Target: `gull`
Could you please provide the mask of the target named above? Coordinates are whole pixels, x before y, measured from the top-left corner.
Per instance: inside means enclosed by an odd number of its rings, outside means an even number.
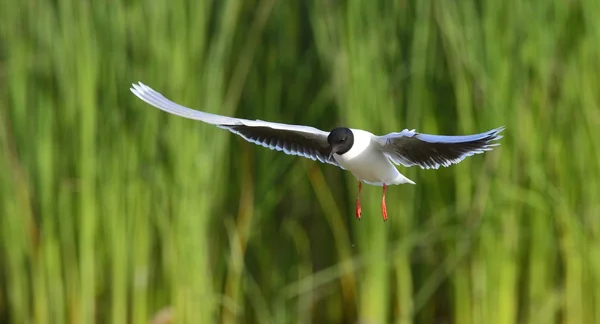
[[[383,187],[381,205],[383,220],[387,221],[386,193],[388,185],[416,184],[397,170],[396,165],[402,165],[406,167],[418,166],[424,169],[437,169],[441,166],[446,167],[459,163],[467,157],[489,151],[499,143],[490,143],[503,137],[498,134],[504,130],[504,125],[480,134],[453,136],[425,134],[406,129],[380,136],[364,130],[345,127],[337,127],[328,132],[313,127],[230,117],[195,110],[173,102],[143,83],[139,82],[129,89],[143,101],[166,112],[186,118],[201,121],[229,131],[240,136],[247,141],[274,150],[281,151],[289,155],[300,156],[339,167],[352,173],[358,179],[358,194],[356,200],[356,218],[360,220],[362,212],[360,197],[363,182],[371,185]]]

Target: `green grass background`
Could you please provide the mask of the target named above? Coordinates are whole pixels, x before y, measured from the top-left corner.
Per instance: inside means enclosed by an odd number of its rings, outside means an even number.
[[[220,0],[6,1],[0,2],[0,322],[23,323],[235,323],[600,323],[600,22],[600,3],[596,0],[493,0],[469,1],[413,0]],[[369,129],[377,135],[412,127],[424,133],[469,134],[507,125],[500,148],[439,171],[399,168],[418,185],[393,186],[388,189],[388,223],[381,220],[379,187],[363,187],[363,220],[354,219],[355,178],[338,168],[257,147],[218,128],[163,113],[137,99],[128,88],[140,80],[177,102],[198,109],[240,117],[310,125],[327,130],[339,125]]]

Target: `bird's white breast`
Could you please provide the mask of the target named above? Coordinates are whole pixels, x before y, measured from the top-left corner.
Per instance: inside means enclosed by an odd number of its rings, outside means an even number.
[[[352,160],[365,153],[373,151],[372,139],[375,138],[373,134],[369,132],[361,130],[351,129],[354,136],[354,141],[352,146],[350,150],[342,155],[338,155],[345,161],[349,161]]]

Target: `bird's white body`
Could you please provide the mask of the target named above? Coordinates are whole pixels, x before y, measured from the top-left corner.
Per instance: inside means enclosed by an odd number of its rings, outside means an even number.
[[[334,154],[334,157],[340,166],[349,171],[359,180],[369,184],[377,186],[390,185],[395,185],[407,183],[416,184],[412,181],[401,174],[385,154],[381,148],[381,144],[377,141],[375,135],[367,131],[356,129],[350,129],[354,135],[354,143],[351,149],[342,155]]]

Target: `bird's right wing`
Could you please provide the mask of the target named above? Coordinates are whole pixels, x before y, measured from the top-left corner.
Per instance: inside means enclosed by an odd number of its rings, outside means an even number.
[[[305,157],[314,160],[339,166],[333,158],[329,159],[330,148],[327,139],[329,133],[313,127],[244,119],[223,116],[191,109],[175,103],[166,98],[161,94],[139,81],[139,84],[133,84],[130,90],[139,98],[149,104],[166,112],[190,119],[197,120],[228,130],[250,142],[273,150],[282,151],[287,154]]]

